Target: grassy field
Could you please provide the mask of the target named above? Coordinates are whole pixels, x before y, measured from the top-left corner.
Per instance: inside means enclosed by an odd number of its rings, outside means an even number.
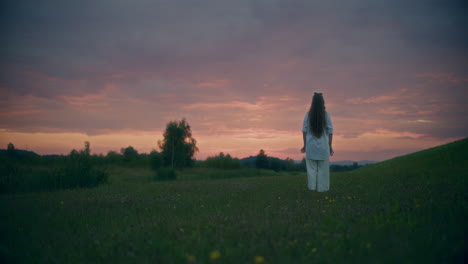
[[[151,182],[151,169],[110,168],[108,183],[95,188],[0,195],[0,261],[15,263],[194,263],[455,263],[464,263],[466,250],[468,199],[468,139],[364,167],[360,169],[331,175],[331,191],[324,193],[314,193],[307,190],[305,172],[296,174],[246,171],[229,172],[195,169],[178,172],[178,181]]]

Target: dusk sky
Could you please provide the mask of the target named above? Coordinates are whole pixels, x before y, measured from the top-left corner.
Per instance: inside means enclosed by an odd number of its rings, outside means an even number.
[[[334,125],[334,160],[382,160],[468,137],[468,9],[465,1],[427,0],[358,1],[264,0],[137,1],[107,0],[78,1],[4,0],[0,4],[0,148],[5,148],[10,141],[18,148],[31,150],[41,154],[67,154],[73,149],[82,149],[85,141],[90,141],[92,153],[104,153],[131,145],[141,152],[155,150],[169,121],[187,118],[200,151],[195,158],[202,159],[222,151],[240,158],[256,154],[263,148],[267,155],[302,160],[302,122],[314,92],[323,92],[327,109]]]

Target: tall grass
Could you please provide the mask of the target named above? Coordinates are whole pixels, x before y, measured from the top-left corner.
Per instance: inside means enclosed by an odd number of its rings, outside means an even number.
[[[150,168],[109,167],[110,183],[104,187],[49,193],[33,193],[25,195],[0,195],[0,262],[13,263],[259,263],[466,263],[466,245],[468,200],[467,196],[468,144],[467,140],[368,166],[348,172],[331,173],[331,190],[322,194],[307,190],[307,181],[304,173],[288,177],[248,177],[213,180],[204,179],[189,181],[184,179],[210,176],[206,168],[178,170],[178,181],[149,182]],[[244,176],[256,172],[239,170]],[[274,171],[266,170],[261,173],[274,175]]]

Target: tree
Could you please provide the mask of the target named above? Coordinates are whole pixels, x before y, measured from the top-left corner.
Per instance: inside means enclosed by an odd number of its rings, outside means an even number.
[[[280,171],[282,166],[280,165],[282,165],[280,160],[276,158],[271,158],[270,161],[270,168],[276,172]]]
[[[15,148],[13,144],[13,143],[10,142],[7,146],[7,155],[13,157],[15,154]]]
[[[90,143],[87,141],[84,142],[85,146],[84,150],[82,150],[82,153],[87,156],[91,155],[90,154]]]
[[[115,151],[109,151],[106,156],[105,158],[108,162],[113,163],[117,163],[121,162],[122,158],[122,155],[119,154]]]
[[[255,162],[256,166],[256,168],[268,169],[268,167],[269,163],[268,158],[263,149],[261,149],[258,154]]]
[[[285,170],[288,171],[294,171],[296,166],[295,165],[294,160],[288,157],[285,160]]]
[[[190,125],[186,122],[185,118],[180,121],[172,121],[167,124],[166,129],[164,133],[164,139],[158,142],[163,157],[164,165],[179,168],[187,167],[191,167],[194,162],[193,157],[196,151],[198,153],[198,149],[196,146],[196,140],[192,136]]]
[[[123,156],[125,161],[129,161],[137,159],[138,155],[138,151],[131,146],[126,147],[128,148],[121,148],[121,153]]]

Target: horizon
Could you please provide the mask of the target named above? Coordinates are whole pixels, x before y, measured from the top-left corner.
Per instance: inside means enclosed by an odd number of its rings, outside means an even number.
[[[252,1],[221,2],[214,0],[205,0],[190,4],[180,1],[128,2],[126,1],[83,1],[58,4],[52,1],[13,1],[0,3],[3,45],[0,51],[0,146],[5,147],[10,141],[19,149],[30,150],[42,155],[53,154],[67,154],[73,149],[82,149],[85,141],[90,141],[92,153],[105,154],[130,146],[145,154],[156,148],[168,122],[187,118],[200,151],[194,158],[202,160],[222,152],[235,157],[254,156],[263,148],[269,156],[301,160],[304,155],[299,151],[302,146],[302,122],[314,92],[322,92],[334,127],[333,146],[335,153],[330,162],[348,160],[370,160],[381,161],[462,139],[468,135],[468,72],[468,38],[465,33],[468,19],[465,15],[468,5],[461,2],[411,1],[376,2],[372,1]]]
[[[356,162],[359,164],[364,161],[364,165],[381,162],[405,155],[409,155],[420,151],[424,151],[433,148],[433,147],[401,155],[395,156],[385,160],[373,160],[369,159],[351,160],[330,160],[330,164],[336,163],[351,162]],[[35,150],[20,149],[15,146],[15,150],[30,151],[38,155],[43,156],[66,156],[70,154],[71,151],[76,150],[81,150],[79,149],[74,149],[70,150],[70,152],[66,153],[59,154],[55,153],[45,154],[40,154],[34,151]],[[91,151],[91,155],[99,156],[100,155],[106,156],[109,152],[114,152],[120,155],[123,155],[120,150],[111,150],[106,153],[96,153]],[[229,155],[233,158],[241,160],[256,157],[258,154],[240,157],[230,155],[230,153],[222,153],[225,155]],[[218,156],[221,152],[216,153],[216,154],[208,156],[203,159],[197,159],[195,156],[194,159],[196,161],[204,161],[210,157]],[[446,143],[442,145],[434,146],[435,147],[443,146],[444,145],[449,144],[468,138],[466,137],[461,139]],[[290,157],[283,158],[272,156],[265,152],[267,157],[276,158],[283,160],[285,160]],[[300,163],[304,157],[301,159],[292,159],[296,164]],[[148,155],[152,152],[141,152],[134,148],[140,154]],[[1,150],[5,151],[8,149],[0,149]],[[159,153],[161,151],[155,150]],[[126,147],[132,147],[131,145]]]

